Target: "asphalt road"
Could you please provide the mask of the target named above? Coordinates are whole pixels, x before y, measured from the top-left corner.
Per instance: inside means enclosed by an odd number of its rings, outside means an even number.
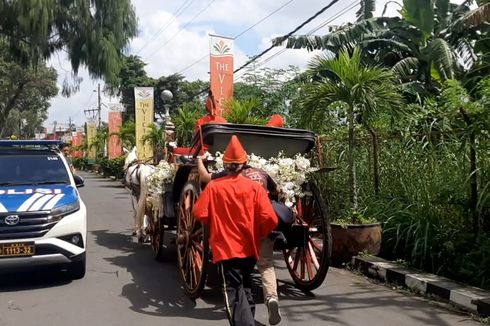
[[[180,325],[184,326],[227,325],[219,291],[207,288],[202,297],[194,302],[186,297],[181,289],[174,247],[167,248],[163,263],[155,260],[148,244],[138,244],[131,235],[132,213],[128,194],[118,182],[100,178],[94,175],[84,174],[87,186],[80,191],[89,211],[88,234],[87,273],[84,279],[71,281],[61,273],[45,271],[11,274],[0,274],[0,325],[17,326],[44,325],[104,326],[115,325]],[[482,325],[466,316],[447,309],[442,305],[410,294],[398,292],[384,286],[375,284],[346,270],[331,268],[323,285],[312,293],[305,294],[294,287],[288,273],[279,256],[277,263],[281,309],[283,316],[282,325],[374,325],[402,326],[407,325]],[[261,297],[260,281],[257,277],[256,299],[258,303],[256,317],[258,325],[267,325],[267,313]]]

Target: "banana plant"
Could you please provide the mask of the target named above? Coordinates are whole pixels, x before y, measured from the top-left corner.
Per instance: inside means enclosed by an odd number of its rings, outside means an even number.
[[[381,17],[369,18],[370,1],[363,0],[358,15],[358,22],[330,28],[328,34],[321,36],[292,36],[287,39],[277,38],[272,42],[277,46],[284,45],[288,48],[306,48],[310,50],[321,49],[337,54],[345,47],[351,52],[358,46],[364,49],[363,60],[368,63],[380,64],[391,67],[406,91],[417,96],[424,95],[421,91],[427,90],[434,93],[440,90],[444,81],[455,78],[462,79],[473,78],[467,88],[477,84],[489,69],[488,59],[490,40],[487,35],[490,17],[490,3],[486,0],[478,1],[478,7],[472,10],[465,1],[459,5],[451,3],[447,0],[428,1],[424,0],[404,0],[401,12],[402,17]],[[487,60],[481,60],[483,56]]]

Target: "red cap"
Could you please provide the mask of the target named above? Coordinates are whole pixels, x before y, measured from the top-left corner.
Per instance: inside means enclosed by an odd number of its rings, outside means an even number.
[[[236,135],[233,135],[224,153],[223,160],[224,163],[237,163],[239,164],[244,163],[248,160],[247,154],[237,137]]]
[[[277,127],[284,127],[284,121],[281,115],[277,114],[273,114],[271,118],[266,125],[266,126]]]

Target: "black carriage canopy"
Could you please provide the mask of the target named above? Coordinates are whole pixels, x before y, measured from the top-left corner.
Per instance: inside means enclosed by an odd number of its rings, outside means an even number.
[[[310,131],[299,129],[270,127],[266,126],[226,123],[228,124],[206,124],[201,126],[204,144],[208,146],[207,151],[213,155],[218,151],[223,153],[232,135],[237,135],[241,143],[249,155],[254,154],[266,158],[275,157],[282,151],[286,157],[292,157],[299,153],[305,154],[311,150],[315,143],[315,134]],[[198,153],[201,148],[200,135],[199,131],[194,137],[191,145],[193,153]]]

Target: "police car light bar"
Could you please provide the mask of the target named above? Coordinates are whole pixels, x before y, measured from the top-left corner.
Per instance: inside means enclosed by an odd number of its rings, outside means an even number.
[[[0,140],[0,147],[4,147],[25,146],[42,146],[49,147],[58,146],[64,142],[60,140]]]

